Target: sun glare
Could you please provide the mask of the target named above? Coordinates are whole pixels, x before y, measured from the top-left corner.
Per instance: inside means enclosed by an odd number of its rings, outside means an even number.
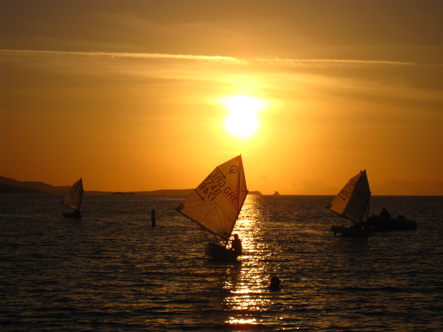
[[[229,116],[226,120],[226,125],[229,132],[236,136],[245,137],[252,135],[254,133],[258,126],[257,112],[262,108],[262,102],[260,99],[251,97],[243,96],[234,96],[232,97],[228,97],[224,99],[224,103],[227,108],[230,112]]]

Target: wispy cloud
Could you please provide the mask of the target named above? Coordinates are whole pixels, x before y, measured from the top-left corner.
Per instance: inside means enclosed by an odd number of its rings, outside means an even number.
[[[348,66],[381,65],[409,66],[416,65],[415,63],[409,62],[387,61],[361,60],[349,59],[255,59],[255,61],[259,61],[264,62],[271,64],[286,66],[311,66],[315,67]]]
[[[157,53],[141,53],[119,52],[96,52],[74,51],[33,50],[0,49],[0,54],[56,55],[73,56],[104,57],[110,58],[155,59],[187,60],[192,61],[209,61],[220,62],[243,65],[251,65],[259,63],[280,67],[316,67],[320,68],[343,67],[357,67],[378,65],[389,66],[427,66],[442,67],[443,64],[436,64],[428,65],[410,62],[393,61],[385,60],[338,59],[300,59],[260,58],[238,59],[240,58],[212,55],[169,54]]]
[[[95,57],[125,58],[137,58],[160,59],[172,59],[195,60],[215,61],[234,62],[243,62],[243,61],[232,57],[214,56],[196,55],[174,54],[148,53],[134,53],[112,52],[94,52],[72,51],[63,51],[41,50],[6,50],[2,49],[0,53],[7,54],[28,54],[51,55],[77,55]]]

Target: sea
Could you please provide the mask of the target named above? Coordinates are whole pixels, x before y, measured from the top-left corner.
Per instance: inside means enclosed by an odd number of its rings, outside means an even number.
[[[371,198],[371,214],[378,214],[384,206],[393,215],[402,215],[418,223],[417,230],[375,233],[367,238],[348,238],[336,236],[330,231],[331,225],[341,225],[344,220],[326,208],[333,196],[248,196],[234,230],[242,240],[244,251],[238,262],[217,262],[204,255],[208,233],[174,209],[186,198],[182,196],[156,196],[129,194],[100,195],[86,194],[83,199],[81,220],[64,219],[61,214],[70,209],[60,204],[63,195],[37,194],[9,194],[0,196],[0,331],[443,331],[443,197],[375,196]],[[269,286],[273,276],[280,278],[280,290],[273,290]],[[155,227],[151,219],[151,210],[155,211]]]

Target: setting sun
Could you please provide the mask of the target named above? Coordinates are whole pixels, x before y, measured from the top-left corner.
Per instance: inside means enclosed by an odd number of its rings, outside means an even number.
[[[443,69],[443,38],[438,27],[443,24],[443,9],[440,1],[395,1],[406,8],[399,13],[396,5],[382,5],[367,1],[326,2],[320,7],[316,1],[263,1],[244,0],[233,9],[232,1],[217,1],[217,11],[209,1],[156,1],[119,1],[114,6],[105,6],[102,1],[91,0],[83,7],[71,1],[48,1],[44,11],[37,10],[38,2],[0,1],[4,28],[0,42],[0,151],[0,192],[3,178],[67,187],[82,176],[87,191],[132,192],[177,188],[192,188],[207,168],[234,155],[243,155],[250,189],[265,194],[336,195],[350,175],[367,168],[372,195],[443,195],[443,130],[443,104],[442,83]]]
[[[258,126],[257,112],[261,109],[262,105],[262,101],[258,98],[243,96],[235,96],[233,97],[227,97],[224,101],[224,103],[230,112],[229,116],[226,120],[226,125],[229,132],[237,136],[245,137],[253,134]]]

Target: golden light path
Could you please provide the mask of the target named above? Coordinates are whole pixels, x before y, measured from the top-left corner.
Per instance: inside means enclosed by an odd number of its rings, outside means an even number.
[[[223,103],[230,113],[226,121],[226,125],[229,132],[234,135],[242,137],[247,137],[253,134],[258,127],[259,123],[257,116],[257,113],[264,107],[264,102],[258,98],[247,96],[230,96],[222,99],[222,105]]]
[[[243,249],[243,253],[238,264],[232,265],[226,272],[226,277],[224,283],[224,289],[229,292],[224,301],[225,309],[229,315],[224,323],[234,326],[241,326],[245,327],[249,326],[260,325],[263,323],[261,316],[269,310],[273,303],[273,296],[269,288],[270,274],[264,262],[268,256],[272,254],[270,249],[260,240],[262,236],[259,224],[263,221],[258,204],[259,197],[253,195],[249,195],[246,200],[233,233],[237,233],[242,241]]]

